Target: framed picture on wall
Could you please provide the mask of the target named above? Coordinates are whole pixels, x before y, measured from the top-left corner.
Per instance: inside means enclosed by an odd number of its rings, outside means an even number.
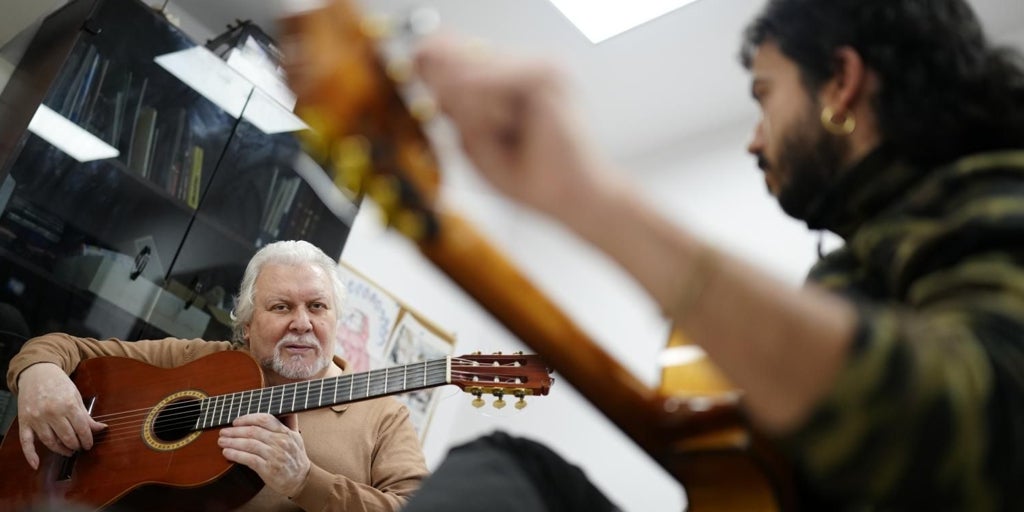
[[[337,333],[336,353],[348,361],[350,371],[357,372],[384,367],[385,350],[402,307],[390,294],[350,267],[342,263],[341,268],[344,282],[348,291],[348,297],[341,311]]]
[[[454,345],[451,337],[422,321],[409,311],[403,311],[393,331],[386,350],[385,366],[395,366],[442,358],[452,354]],[[396,395],[398,399],[405,403],[409,410],[411,419],[422,439],[439,396],[444,388],[433,388]]]
[[[347,372],[357,372],[395,366],[442,358],[452,354],[454,349],[454,337],[409,308],[383,288],[355,269],[341,261],[341,272],[348,291],[348,298],[340,313],[335,352],[348,362]],[[422,440],[443,387],[394,395],[408,407],[412,421]]]

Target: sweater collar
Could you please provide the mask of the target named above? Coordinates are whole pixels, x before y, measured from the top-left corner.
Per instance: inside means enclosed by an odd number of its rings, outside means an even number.
[[[866,221],[891,205],[904,195],[910,186],[921,178],[925,173],[901,161],[887,148],[883,146],[875,149],[851,167],[842,172],[816,199],[809,209],[805,221],[811,230],[829,230],[846,239]]]

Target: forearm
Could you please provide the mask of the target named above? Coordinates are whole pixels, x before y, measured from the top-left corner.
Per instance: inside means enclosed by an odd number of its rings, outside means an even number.
[[[114,339],[104,340],[71,336],[63,333],[52,333],[30,339],[15,357],[11,359],[7,376],[9,388],[16,393],[18,375],[31,365],[43,362],[55,363],[70,375],[82,360],[94,357],[107,356],[127,357],[165,368],[179,366],[204,355],[228,348],[228,342],[207,342],[199,339],[181,340],[170,338],[162,340],[146,340],[135,342],[126,342]]]
[[[32,365],[43,363],[53,363],[60,367],[65,373],[70,374],[85,357],[78,349],[73,337],[60,333],[51,333],[28,340],[16,356],[11,359],[7,375],[8,386],[16,395],[18,391],[18,378],[22,372]]]
[[[764,428],[775,432],[791,430],[811,411],[817,401],[827,392],[843,363],[857,321],[853,307],[845,301],[818,289],[793,289],[687,233],[643,203],[623,183],[593,183],[580,193],[581,203],[556,213],[575,231],[610,256],[637,279],[672,321],[697,343],[701,345],[728,377],[745,392],[751,417]],[[600,204],[601,208],[585,207],[589,204]]]

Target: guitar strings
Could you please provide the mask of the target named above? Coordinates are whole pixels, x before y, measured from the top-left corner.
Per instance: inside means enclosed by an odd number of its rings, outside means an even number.
[[[106,442],[110,443],[129,438],[138,438],[139,427],[145,424],[146,414],[136,416],[142,419],[112,424],[108,422],[108,427],[98,439],[95,444]],[[161,426],[169,430],[182,429],[187,429],[189,433],[206,429],[194,429],[198,416],[187,413],[176,413],[162,414]],[[505,378],[504,384],[515,384],[516,377],[510,376]],[[465,377],[480,376],[476,374],[463,372],[452,372]],[[172,407],[178,404],[170,404],[166,409],[179,409],[179,407]],[[437,385],[431,387],[447,384],[443,381],[439,381]],[[480,384],[494,384],[489,381],[484,381]],[[216,426],[228,426],[227,422]],[[173,420],[177,416],[185,416]],[[487,376],[494,378],[493,374]],[[444,373],[440,371],[434,373]],[[324,407],[320,406],[311,408]]]
[[[135,411],[124,411],[98,416],[97,420],[106,420],[108,424],[107,435],[103,438],[117,438],[110,433],[128,429],[133,437],[137,426],[141,426],[152,407]],[[161,417],[161,426],[170,429],[191,428],[199,417],[195,414],[196,406],[195,401],[184,401],[174,404],[169,404],[166,409],[171,411],[178,410],[183,412],[165,412]],[[363,375],[368,375],[367,388],[360,383],[358,390],[368,392],[376,387],[380,389],[382,369],[374,371],[348,375],[332,379],[324,379],[333,381],[331,385],[325,386],[321,380],[321,393],[336,393],[339,383],[342,387],[351,380],[361,380]],[[482,367],[469,361],[468,368],[476,372],[459,371],[463,365],[453,365],[453,376],[468,380],[474,377],[478,378],[482,376],[499,379],[498,384],[515,384],[517,377],[513,375],[496,375],[492,373],[488,375],[480,375],[480,368],[495,368],[486,366]],[[207,398],[206,400],[229,397],[230,402],[225,403],[228,410],[229,416],[233,413],[235,396],[256,390],[251,390]],[[305,382],[286,385],[297,389],[298,385],[306,385],[306,392],[307,398],[303,404],[308,404],[308,396],[311,389],[308,383],[314,381],[305,381]],[[436,367],[428,376],[432,378],[437,378],[437,372],[442,372],[446,370],[445,366]],[[382,378],[385,384],[390,376],[391,367],[389,373]],[[403,386],[400,390],[396,390],[391,394],[403,392],[407,388]],[[211,407],[220,407],[222,416],[225,407],[215,404]],[[239,411],[245,398],[239,397]],[[442,380],[431,386],[442,385],[446,383]],[[268,408],[273,409],[273,405],[268,397]],[[170,422],[179,416],[183,417],[178,421]],[[415,363],[412,365],[418,367],[425,363]],[[257,413],[262,405],[262,401],[257,407]],[[452,360],[458,362],[465,361],[461,359]],[[283,397],[287,389],[282,389]],[[295,392],[290,395],[295,400]],[[323,405],[318,403],[317,408]],[[418,374],[416,378],[421,378]],[[272,388],[262,388],[266,390]],[[377,377],[372,376],[376,373]]]
[[[128,411],[120,411],[103,415],[99,415],[94,417],[97,421],[114,421],[130,416],[147,415],[153,407],[149,407]],[[304,381],[302,382],[289,384],[265,388],[258,388],[254,390],[247,390],[220,395],[207,397],[200,400],[207,400],[222,397],[238,395],[262,390],[281,389],[282,395],[286,392],[285,388],[306,385],[310,382],[317,382],[315,381]],[[482,367],[464,359],[452,358],[453,375],[458,375],[463,376],[459,372],[463,365],[477,371],[482,368],[495,368],[490,366],[486,366]],[[344,379],[347,383],[349,378],[353,380],[362,380],[364,375],[376,373],[379,374],[385,373],[383,369],[379,370],[373,370],[356,374],[349,374],[333,378],[321,379],[321,381],[333,380],[337,383]],[[380,377],[375,378],[371,376],[369,379],[370,384],[366,387],[375,387],[372,385],[380,382]],[[413,363],[405,366],[406,368],[410,366],[423,366],[425,363]],[[438,372],[447,369],[444,367],[434,369]],[[403,367],[394,367],[386,369],[390,371]],[[384,378],[385,383],[390,376],[389,372]],[[445,360],[436,360],[427,362],[442,362]],[[467,375],[479,377],[481,375],[472,375],[471,373]],[[360,389],[364,389],[362,384],[360,382]],[[416,368],[417,373],[420,370]]]
[[[108,423],[108,428],[101,433],[97,443],[108,443],[138,436],[138,428],[144,425],[152,407],[129,411],[122,411],[98,416],[93,418]],[[375,388],[382,389],[381,383],[387,384],[389,379],[394,380],[391,371],[398,372],[393,368],[388,368],[387,374],[382,370],[376,370],[321,380],[321,395],[335,393],[343,386],[369,393]],[[479,370],[516,366],[521,369],[519,365],[482,366],[463,359],[453,359],[452,376],[469,382],[474,378],[481,379],[480,384],[522,384],[522,375],[485,373]],[[168,430],[185,429],[192,432],[202,412],[202,407],[196,400],[170,403],[160,417],[160,426]],[[223,414],[226,405],[229,418],[233,415],[234,401],[237,395],[239,412],[244,398],[239,395],[259,390],[247,390],[201,399],[203,401],[218,399],[229,401],[219,406],[218,421]],[[313,381],[302,382],[262,389],[280,389],[284,398],[288,387],[293,387],[293,405],[299,385],[306,385],[306,397],[302,405],[308,405]],[[447,365],[426,370],[426,379],[433,380],[447,373]],[[416,367],[417,379],[424,377],[418,367],[425,366],[429,362],[409,365]],[[365,384],[361,382],[355,387],[356,381],[361,380],[364,375],[368,376]],[[447,384],[443,379],[428,387]],[[404,392],[408,388],[404,386],[391,394]],[[273,402],[267,402],[268,412],[273,410]],[[256,413],[265,404],[260,399]],[[313,408],[324,407],[319,401]],[[213,404],[214,414],[219,404]],[[382,391],[387,394],[390,386]],[[377,397],[382,393],[373,392]],[[329,380],[330,384],[324,385]]]

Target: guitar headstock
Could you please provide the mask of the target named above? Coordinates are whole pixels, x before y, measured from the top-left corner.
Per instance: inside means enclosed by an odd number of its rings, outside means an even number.
[[[519,399],[514,406],[518,409],[525,407],[524,396],[547,395],[553,382],[549,369],[538,356],[520,353],[504,355],[500,353],[486,355],[478,353],[451,358],[451,383],[476,397],[472,404],[477,407],[483,406],[482,395],[493,395],[496,399],[494,406],[499,409],[505,407],[504,396],[511,395]]]
[[[322,0],[315,8],[290,15],[280,20],[286,70],[291,88],[297,96],[296,112],[312,129],[300,132],[306,150],[331,176],[336,185],[359,196],[368,196],[380,206],[389,225],[417,241],[431,238],[438,230],[435,208],[439,192],[439,165],[420,123],[431,110],[407,98],[410,63],[395,59],[385,63],[381,55],[387,32],[380,21],[364,19],[350,0]]]

